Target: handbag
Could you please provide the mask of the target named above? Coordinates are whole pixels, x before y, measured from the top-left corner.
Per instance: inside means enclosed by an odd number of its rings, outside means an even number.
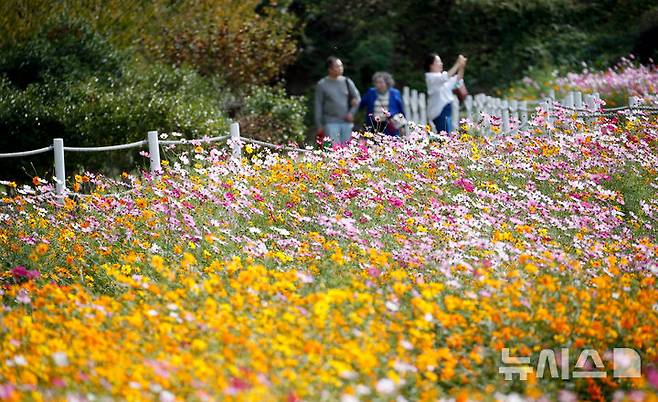
[[[463,103],[466,98],[469,94],[467,89],[463,80],[460,80],[458,84],[453,90],[452,92],[456,95],[460,103]]]

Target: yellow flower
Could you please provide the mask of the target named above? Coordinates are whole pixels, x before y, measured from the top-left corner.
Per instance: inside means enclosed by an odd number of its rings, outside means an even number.
[[[207,343],[200,339],[194,339],[196,340],[192,341],[191,347],[193,351],[197,352],[201,352],[205,351],[208,347]]]
[[[187,270],[190,266],[198,264],[196,258],[191,254],[186,252],[183,254],[183,258],[181,262],[181,267]]]
[[[525,265],[525,270],[532,274],[534,274],[538,272],[538,269],[536,265],[532,263],[529,263]]]
[[[156,271],[160,271],[163,269],[164,265],[164,260],[161,256],[157,255],[153,255],[151,258],[151,265]]]

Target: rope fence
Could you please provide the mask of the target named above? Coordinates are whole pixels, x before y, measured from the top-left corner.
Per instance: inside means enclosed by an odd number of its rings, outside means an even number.
[[[92,147],[64,147],[62,150],[72,152],[94,152],[111,151],[142,147],[148,143],[145,139],[141,141],[133,142],[134,143],[123,144],[110,146]]]
[[[208,138],[191,140],[184,139],[178,140],[159,140],[159,143],[165,145],[185,145],[197,143],[207,143],[218,142],[226,140],[230,138],[230,135],[226,135],[222,136]]]
[[[29,156],[43,153],[51,151],[54,147],[52,145],[50,146],[34,150],[12,153],[0,153],[0,158],[5,158],[18,157]]]
[[[294,152],[310,153],[312,150],[279,145],[248,138],[240,137],[240,126],[235,122],[230,125],[230,134],[221,136],[200,139],[160,140],[157,131],[149,131],[146,140],[124,144],[94,147],[72,147],[64,146],[62,138],[53,138],[53,145],[38,149],[20,152],[0,154],[0,158],[11,158],[29,156],[53,151],[55,164],[55,197],[62,198],[67,196],[94,197],[96,194],[85,194],[68,191],[66,187],[66,174],[64,152],[99,152],[121,150],[148,146],[150,173],[156,173],[161,171],[160,150],[160,145],[192,145],[230,140],[231,154],[230,161],[240,161],[242,157],[241,143],[245,142],[273,149]],[[108,194],[99,194],[106,197],[119,196],[136,191],[132,189],[123,192]]]
[[[273,144],[253,139],[247,138],[241,138],[242,142],[250,143],[266,147],[272,149],[277,150],[281,150],[293,152],[300,152],[311,153],[314,151],[311,149],[305,149],[297,148],[286,146]]]

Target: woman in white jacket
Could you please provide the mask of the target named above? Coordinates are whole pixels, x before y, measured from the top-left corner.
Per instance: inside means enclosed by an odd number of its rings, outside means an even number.
[[[445,131],[449,134],[452,130],[452,102],[454,98],[453,89],[460,85],[463,78],[465,65],[467,60],[463,55],[459,55],[458,59],[450,70],[444,72],[442,60],[437,53],[431,53],[426,57],[425,64],[425,74],[429,101],[428,108],[428,116],[436,128],[437,132]]]

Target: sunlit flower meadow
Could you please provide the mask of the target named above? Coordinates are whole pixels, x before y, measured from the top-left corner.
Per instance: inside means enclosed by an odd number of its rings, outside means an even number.
[[[608,106],[622,106],[626,104],[629,96],[645,96],[651,94],[655,96],[658,91],[658,73],[655,66],[635,65],[632,55],[630,58],[624,58],[615,66],[604,71],[596,71],[586,68],[580,73],[568,73],[565,77],[557,78],[556,85],[564,90],[577,90],[589,92],[597,92],[608,101]]]
[[[431,141],[422,127],[401,142],[362,133],[348,147],[306,154],[270,152],[253,145],[244,145],[242,163],[231,162],[227,146],[203,144],[168,149],[162,174],[125,174],[116,180],[89,173],[72,177],[68,187],[91,196],[52,197],[52,180],[36,177],[31,187],[5,183],[9,189],[0,206],[0,400],[154,400],[351,401],[520,400],[658,400],[658,292],[655,279],[658,273],[658,120],[648,115],[623,113],[590,121],[562,112],[550,123],[538,109],[529,128],[513,135],[479,136],[475,124],[464,121],[458,133]],[[541,349],[570,350],[566,368],[558,357],[559,373],[573,373],[581,350],[595,349],[603,359],[605,378],[558,378],[530,373],[526,381],[507,381],[500,372],[503,347],[516,357],[529,357],[535,369]],[[613,378],[611,351],[615,348],[634,348],[643,359],[640,377]]]
[[[580,91],[584,93],[598,93],[605,101],[607,107],[616,107],[627,106],[629,102],[629,97],[634,96],[649,99],[653,104],[658,103],[658,70],[656,65],[639,65],[632,55],[631,55],[620,60],[617,64],[605,70],[601,71],[584,64],[581,72],[572,72],[559,76],[558,71],[553,71],[550,77],[526,77],[508,89],[508,95],[517,98],[529,100],[548,96],[549,91],[553,91],[558,99],[563,99],[569,91]]]

